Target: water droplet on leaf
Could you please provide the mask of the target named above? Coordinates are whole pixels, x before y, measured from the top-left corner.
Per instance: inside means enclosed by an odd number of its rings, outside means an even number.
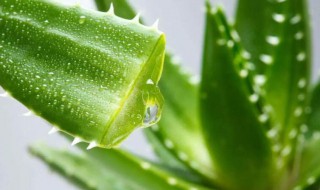
[[[86,18],[85,16],[80,16],[79,23],[82,24],[85,22]]]
[[[144,127],[148,127],[154,124],[159,120],[158,115],[158,106],[156,105],[149,105],[147,108],[144,118],[143,124],[144,122]]]

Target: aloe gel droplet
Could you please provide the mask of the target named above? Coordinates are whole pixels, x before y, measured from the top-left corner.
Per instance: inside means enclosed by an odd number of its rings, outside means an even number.
[[[158,110],[158,106],[156,105],[151,105],[147,107],[147,111],[146,111],[143,123],[144,123],[144,127],[148,127],[153,124],[157,122],[158,118],[157,119]]]
[[[159,96],[159,90],[158,86],[151,84],[146,84],[153,90],[148,91],[147,94],[147,99],[144,99],[145,107],[146,108],[145,110],[142,127],[149,127],[153,125],[159,121],[161,116],[162,109],[163,103],[163,98],[161,94]]]
[[[80,24],[84,24],[86,19],[86,17],[84,16],[80,16],[79,22]]]

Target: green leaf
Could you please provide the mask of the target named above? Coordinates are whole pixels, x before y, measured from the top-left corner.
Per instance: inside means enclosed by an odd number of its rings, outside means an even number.
[[[97,145],[109,148],[116,146],[136,128],[150,126],[159,120],[162,108],[163,98],[157,86],[162,71],[164,55],[165,41],[164,34],[153,27],[147,27],[139,24],[137,20],[125,20],[114,15],[111,9],[108,13],[104,13],[82,9],[76,6],[64,7],[51,1],[41,0],[28,0],[22,1],[6,0],[0,4],[0,48],[0,85],[9,93],[25,105],[36,114],[46,119],[58,129],[90,143],[90,148]]]
[[[280,136],[281,146],[287,146],[291,148],[290,142],[292,141],[288,134],[297,134],[297,127],[305,128],[304,118],[309,109],[306,107],[308,87],[310,76],[310,62],[311,58],[310,51],[310,39],[308,10],[306,0],[294,0],[290,1],[266,0],[260,1],[240,0],[237,15],[237,26],[245,48],[251,53],[252,59],[256,66],[259,74],[264,75],[266,80],[264,91],[261,92],[272,109],[270,117],[273,119],[274,130],[279,131]],[[256,11],[249,11],[254,9]]]
[[[152,146],[152,148],[157,157],[159,158],[161,162],[165,163],[167,166],[171,167],[178,168],[186,170],[188,168],[172,154],[169,149],[167,149],[155,134],[152,130],[145,130],[144,133],[147,139]],[[159,126],[155,126],[153,127],[157,127]]]
[[[47,146],[42,144],[35,144],[30,148],[30,152],[39,158],[47,164],[51,168],[74,184],[78,186],[82,189],[107,189],[105,188],[112,189],[110,187],[114,187],[113,189],[120,189],[116,186],[121,184],[117,183],[117,176],[110,172],[108,173],[102,170],[100,165],[95,162],[83,154],[75,154],[68,150],[58,150]],[[129,190],[133,190],[134,188],[126,186],[125,188]]]
[[[265,126],[267,121],[267,115],[259,110],[256,104],[258,99],[253,97],[252,90],[248,84],[248,80],[252,71],[248,70],[249,64],[242,56],[243,51],[238,43],[240,40],[233,29],[229,27],[223,12],[221,9],[212,9],[208,4],[206,19],[206,27],[202,74],[200,108],[204,134],[206,142],[210,151],[213,165],[217,173],[218,183],[226,189],[270,189],[272,182],[272,173],[274,166],[272,153],[269,140],[266,136]]]
[[[257,1],[247,0],[238,0],[238,3],[236,17],[236,28],[241,38],[243,46],[250,52],[250,57],[253,62],[258,73],[265,73],[266,65],[260,59],[260,55],[266,53],[265,50],[267,45],[266,40],[266,36],[269,35],[270,26],[275,24],[272,18],[276,10],[274,10],[274,6],[272,2],[276,2],[276,0],[268,1],[270,0],[261,0]]]
[[[307,124],[308,128],[302,129],[304,133],[300,138],[304,139],[302,143],[303,145],[303,149],[301,155],[298,155],[301,157],[299,161],[300,164],[298,170],[295,174],[296,174],[297,181],[295,185],[298,187],[306,187],[312,185],[311,187],[306,189],[311,189],[315,188],[316,190],[317,185],[310,182],[316,182],[320,177],[320,157],[318,153],[318,150],[320,146],[320,133],[319,112],[320,112],[319,108],[320,102],[319,103],[320,89],[320,83],[317,84],[312,91],[310,101],[310,105],[312,112],[308,115],[307,120]]]
[[[298,170],[294,173],[295,175],[295,181],[297,181],[293,184],[297,187],[301,189],[309,186],[314,184],[320,177],[320,167],[319,165],[320,161],[320,157],[318,153],[320,145],[320,136],[318,133],[318,136],[315,136],[311,139],[307,141],[303,142],[303,146],[301,152],[301,156],[300,154],[298,160],[299,165],[295,168]],[[303,140],[303,138],[300,139]]]
[[[310,103],[309,101],[311,113],[307,116],[307,121],[308,131],[307,129],[305,136],[306,134],[307,139],[309,139],[313,137],[315,137],[320,134],[319,131],[320,133],[320,82],[318,82],[316,86],[315,86],[310,94]]]
[[[212,179],[214,178],[213,167],[212,167],[207,149],[204,143],[198,116],[198,86],[197,81],[180,66],[176,58],[171,53],[167,53],[165,60],[163,74],[159,86],[166,100],[161,118],[157,126],[152,129],[145,129],[147,136],[152,138],[151,143],[157,148],[156,151],[162,160],[169,165],[181,168],[189,167],[207,178]],[[124,0],[117,1],[105,0],[96,0],[99,10],[106,11],[112,2],[116,13],[125,18],[133,18],[135,14],[128,1]],[[185,166],[178,164],[182,162]]]
[[[162,189],[172,190],[193,189],[206,190],[206,188],[188,183],[158,168],[154,165],[129,154],[123,151],[117,150],[108,150],[100,148],[96,148],[92,150],[87,154],[76,154],[69,151],[57,150],[44,145],[39,144],[31,147],[31,152],[36,156],[42,159],[43,161],[56,168],[61,172],[68,177],[74,178],[91,188],[96,189],[125,190],[164,190]]]
[[[158,124],[159,127],[153,127],[147,130],[152,130],[154,134],[162,143],[168,149],[180,160],[187,166],[210,179],[214,179],[215,175],[210,160],[207,148],[204,141],[199,121],[198,112],[198,85],[192,81],[193,77],[183,74],[183,69],[178,65],[173,63],[177,62],[171,57],[167,56],[165,60],[165,65],[162,79],[159,84],[160,87],[166,100],[163,113],[161,119]]]
[[[308,18],[307,5],[305,0],[293,0],[281,5],[280,13],[287,19],[282,23],[277,23],[282,26],[269,34],[274,36],[279,40],[279,44],[275,47],[270,45],[266,53],[272,57],[273,62],[267,70],[266,79],[266,100],[272,105],[273,111],[272,117],[275,119],[275,126],[280,125],[282,129],[281,135],[282,133],[281,139],[284,145],[291,141],[289,133],[295,133],[299,128],[303,129],[305,126],[305,114],[308,113],[309,108],[307,106],[307,97],[310,74],[310,62],[311,58],[310,51],[310,38]],[[302,40],[300,35],[303,35]]]

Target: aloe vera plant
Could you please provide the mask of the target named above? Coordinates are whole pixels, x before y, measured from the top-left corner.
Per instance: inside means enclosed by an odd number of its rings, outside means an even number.
[[[45,162],[52,168],[83,189],[138,190],[172,190],[176,189],[193,190],[219,189],[224,190],[311,190],[320,188],[320,157],[318,153],[320,146],[320,101],[320,83],[310,85],[311,51],[310,22],[306,0],[239,0],[235,23],[228,22],[223,9],[206,1],[206,18],[201,83],[195,82],[191,75],[185,74],[170,52],[165,53],[165,35],[157,30],[156,24],[150,27],[140,24],[141,19],[126,0],[95,0],[97,7],[101,12],[86,10],[77,6],[66,7],[47,0],[3,0],[0,4],[0,85],[8,92],[1,96],[10,95],[26,105],[33,113],[42,117],[54,125],[53,131],[59,130],[68,134],[66,138],[83,151],[75,153],[57,149],[39,143],[30,147],[30,152]],[[120,149],[113,149],[136,128],[152,126],[143,130],[158,157],[158,161],[151,161]],[[164,97],[164,102],[159,87]]]

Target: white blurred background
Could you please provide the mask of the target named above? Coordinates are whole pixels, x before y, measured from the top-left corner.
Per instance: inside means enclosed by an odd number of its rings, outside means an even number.
[[[64,179],[49,170],[48,167],[38,160],[32,157],[27,151],[27,147],[34,142],[41,141],[45,142],[49,144],[69,148],[70,146],[59,134],[49,135],[47,134],[51,127],[41,119],[36,117],[24,117],[21,115],[29,110],[16,101],[10,98],[0,98],[0,190],[21,190],[66,189],[70,190],[77,189],[72,185],[68,184]],[[181,57],[183,64],[191,71],[195,74],[199,74],[200,69],[203,27],[204,21],[204,10],[203,1],[193,0],[131,0],[137,10],[141,11],[148,24],[152,24],[156,19],[160,18],[160,29],[166,33],[168,46],[172,50]],[[320,0],[310,0],[311,13],[313,17],[314,36],[313,40],[314,50],[314,62],[313,79],[317,78],[316,76],[320,67],[320,55],[315,52],[320,52]],[[137,131],[126,141],[123,146],[137,153],[150,156],[150,152],[147,147],[141,131]],[[216,0],[215,3],[223,3],[229,15],[232,15],[235,5],[236,0]],[[84,1],[64,0],[73,3],[78,2],[85,7],[94,8],[93,2],[88,0]],[[2,89],[0,87],[0,94]]]

